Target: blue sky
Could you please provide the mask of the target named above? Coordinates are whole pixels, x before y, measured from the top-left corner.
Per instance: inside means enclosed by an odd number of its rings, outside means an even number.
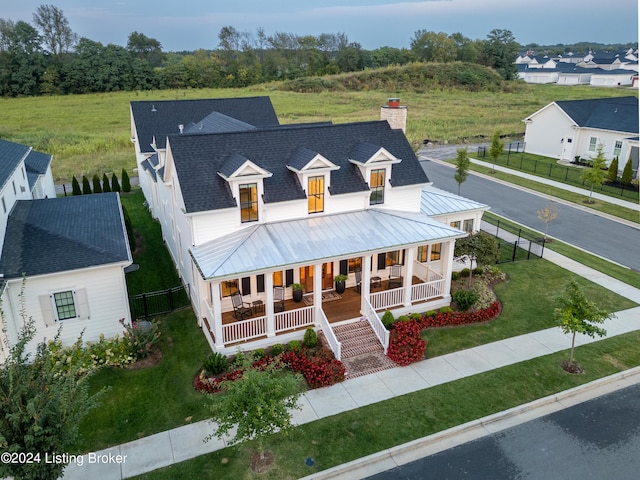
[[[277,32],[286,32],[299,34],[346,33],[350,41],[359,42],[366,50],[383,46],[408,47],[415,31],[422,29],[449,34],[459,32],[472,39],[483,39],[494,28],[510,30],[519,43],[566,44],[584,41],[611,43],[638,41],[638,0],[440,0],[395,2],[388,0],[327,0],[322,2],[310,0],[190,0],[186,1],[176,0],[0,0],[0,18],[32,22],[33,13],[39,4],[50,3],[63,10],[74,32],[104,44],[110,43],[125,46],[130,32],[137,31],[160,41],[165,51],[190,50],[201,48],[212,49],[218,46],[218,33],[223,26],[230,25],[240,31],[254,32],[261,26],[267,35]]]

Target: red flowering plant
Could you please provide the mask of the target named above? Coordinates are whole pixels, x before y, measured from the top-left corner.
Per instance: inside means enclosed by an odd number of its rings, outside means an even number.
[[[394,323],[394,328],[391,332],[387,356],[399,365],[404,366],[423,359],[426,349],[427,343],[420,337],[421,326],[418,321],[413,319],[406,321],[402,321]]]

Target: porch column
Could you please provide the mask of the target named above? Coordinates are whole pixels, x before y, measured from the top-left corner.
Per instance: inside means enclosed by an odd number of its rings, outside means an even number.
[[[319,326],[320,311],[322,310],[322,280],[323,282],[322,273],[322,263],[318,264],[314,264],[313,284],[314,320],[314,325]]]
[[[453,247],[455,243],[455,240],[452,240],[448,242],[443,242],[443,251],[441,255],[441,259],[443,266],[442,273],[444,282],[443,287],[442,295],[446,298],[450,298],[451,280],[453,260]]]
[[[417,257],[417,247],[413,246],[408,248],[405,256],[406,262],[405,260],[406,267],[405,269],[404,296],[405,301],[404,304],[405,307],[410,307],[412,303],[411,299],[412,287],[412,282],[414,263]]]
[[[212,326],[215,339],[215,345],[220,348],[224,347],[223,330],[222,326],[221,295],[220,282],[213,282],[210,287],[211,289],[211,296],[213,316],[212,322]]]
[[[266,327],[267,331],[267,337],[273,337],[276,335],[275,328],[274,298],[273,287],[273,276],[272,272],[264,273],[265,281],[265,287],[266,299],[265,312],[267,319],[267,323]]]
[[[371,255],[366,255],[362,257],[362,272],[361,295],[361,308],[360,313],[363,314],[367,311],[365,302],[369,301],[370,293],[371,266]]]

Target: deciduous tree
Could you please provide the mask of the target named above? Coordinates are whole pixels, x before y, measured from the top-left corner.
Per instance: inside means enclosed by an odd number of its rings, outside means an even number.
[[[592,196],[594,187],[600,187],[603,183],[607,175],[606,164],[606,160],[604,156],[602,143],[597,146],[597,152],[596,156],[592,158],[591,168],[586,168],[581,175],[583,181],[584,181],[590,185],[590,194],[587,203],[593,203]]]
[[[491,141],[490,150],[489,148],[489,153],[493,161],[492,168],[492,173],[495,173],[495,164],[499,156],[503,153],[504,149],[504,143],[499,136],[501,135],[499,131],[495,131],[492,136]]]
[[[573,371],[574,365],[574,358],[575,338],[577,333],[585,334],[591,337],[606,335],[606,330],[598,326],[607,319],[615,316],[602,309],[585,297],[585,296],[574,279],[567,285],[565,294],[557,299],[558,306],[554,311],[554,315],[564,333],[572,335],[571,347],[569,359],[567,365],[568,371]]]
[[[549,223],[554,220],[558,217],[558,211],[554,203],[550,200],[546,203],[545,209],[537,210],[537,217],[545,223],[544,243],[547,239]]]
[[[63,54],[67,53],[77,40],[77,35],[72,31],[66,18],[62,10],[53,5],[40,5],[33,15],[34,22],[41,32],[43,41],[50,53],[58,58]]]
[[[461,184],[467,179],[470,165],[470,160],[468,154],[467,148],[461,148],[457,150],[457,156],[455,162],[456,170],[454,176],[454,178],[458,185],[458,196],[460,193]]]
[[[472,273],[475,262],[476,266],[494,264],[499,257],[499,245],[496,238],[482,231],[478,231],[465,237],[456,240],[454,250],[454,256],[459,262],[469,261],[471,272],[469,278],[469,286],[471,285]]]
[[[486,39],[483,43],[483,61],[485,65],[492,67],[506,80],[512,80],[516,78],[517,74],[517,68],[514,62],[518,51],[519,45],[516,41],[511,31],[502,29],[494,29],[488,34]]]

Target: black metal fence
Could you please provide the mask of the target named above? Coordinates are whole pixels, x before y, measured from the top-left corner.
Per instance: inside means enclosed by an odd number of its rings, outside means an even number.
[[[172,311],[190,306],[189,287],[187,284],[169,289],[136,295],[129,298],[130,308],[132,319],[147,318],[172,312]]]
[[[515,262],[521,260],[529,260],[542,258],[544,251],[545,242],[543,238],[538,238],[528,235],[519,228],[516,234],[500,228],[500,221],[492,228],[484,228],[485,231],[495,236],[499,242],[499,258],[497,263]]]

